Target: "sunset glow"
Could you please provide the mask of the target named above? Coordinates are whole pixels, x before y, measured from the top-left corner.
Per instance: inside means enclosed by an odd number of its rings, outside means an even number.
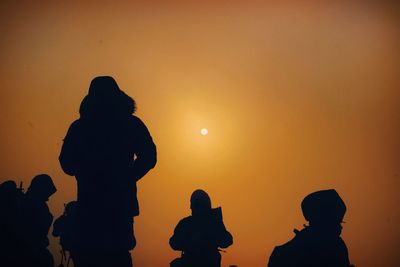
[[[369,1],[296,1],[235,1],[231,4],[217,4],[211,1],[196,5],[194,1],[153,2],[129,1],[102,2],[54,1],[43,3],[32,1],[6,1],[0,5],[3,15],[0,19],[2,32],[0,72],[1,150],[0,180],[14,179],[27,187],[31,178],[38,173],[47,173],[52,176],[59,191],[48,202],[55,218],[63,212],[63,204],[76,198],[76,179],[62,172],[58,160],[61,146],[69,125],[79,117],[79,106],[93,78],[100,75],[112,75],[121,88],[137,102],[137,116],[143,120],[151,133],[158,150],[158,165],[137,183],[141,215],[135,218],[137,245],[132,254],[135,267],[163,267],[180,254],[170,248],[168,242],[178,221],[190,213],[190,194],[200,187],[209,193],[214,207],[222,206],[225,225],[233,235],[234,243],[222,256],[222,266],[265,267],[272,249],[293,237],[293,228],[300,228],[306,223],[301,213],[300,202],[308,193],[322,189],[335,188],[345,201],[348,209],[342,235],[348,246],[351,262],[359,267],[400,266],[399,248],[400,129],[399,50],[398,19],[390,7],[378,4],[362,4]],[[60,247],[56,239],[50,238],[50,248],[58,264]]]

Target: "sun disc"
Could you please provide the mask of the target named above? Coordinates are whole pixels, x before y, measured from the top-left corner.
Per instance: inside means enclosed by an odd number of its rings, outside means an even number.
[[[204,128],[203,127],[200,131],[201,135],[205,136],[206,135],[208,134],[208,129]]]

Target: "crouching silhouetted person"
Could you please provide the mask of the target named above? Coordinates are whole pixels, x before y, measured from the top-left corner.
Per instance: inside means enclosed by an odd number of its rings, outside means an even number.
[[[70,201],[65,207],[64,213],[60,217],[56,219],[53,225],[53,233],[52,231],[53,236],[60,238],[59,242],[62,248],[62,260],[66,259],[66,253],[69,253],[68,263],[71,258],[75,265],[75,256],[77,248],[77,229],[78,231],[77,224],[77,201]]]
[[[192,193],[190,203],[190,207],[192,211],[192,215],[181,220],[175,228],[174,233],[169,242],[171,247],[175,250],[182,251],[182,257],[171,262],[171,266],[198,267],[221,267],[221,256],[218,248],[226,248],[233,244],[233,240],[232,236],[226,229],[223,221],[221,208],[211,209],[211,201],[207,193],[202,190],[197,190]]]
[[[112,77],[103,76],[94,78],[90,85],[88,94],[82,101],[80,108],[80,118],[72,123],[66,135],[59,158],[62,167],[65,173],[76,177],[78,190],[78,247],[74,257],[75,267],[101,266],[126,267],[131,267],[132,263],[130,252],[136,245],[133,228],[134,217],[140,214],[137,197],[137,183],[156,163],[156,147],[146,126],[139,118],[133,115],[136,107],[135,101],[121,90]]]
[[[346,205],[335,190],[330,190],[324,190],[315,192],[305,197],[301,204],[304,217],[309,222],[309,226],[305,226],[301,231],[295,230],[296,235],[292,240],[281,246],[276,247],[272,253],[269,260],[268,267],[347,267],[351,266],[349,260],[347,247],[340,236],[342,229],[341,224],[346,211]]]

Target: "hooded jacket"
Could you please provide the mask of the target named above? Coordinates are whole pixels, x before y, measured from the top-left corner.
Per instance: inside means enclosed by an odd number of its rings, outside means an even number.
[[[120,90],[113,78],[109,77],[97,77],[91,83],[88,94],[82,101],[80,108],[80,118],[72,123],[66,135],[59,158],[60,163],[65,173],[76,177],[78,186],[78,201],[81,209],[97,213],[102,213],[136,217],[139,213],[137,195],[136,182],[156,165],[156,147],[146,126],[139,118],[133,115],[136,107],[133,99]]]

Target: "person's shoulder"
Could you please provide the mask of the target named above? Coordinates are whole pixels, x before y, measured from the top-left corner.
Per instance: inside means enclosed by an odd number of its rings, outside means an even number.
[[[339,248],[340,249],[346,253],[347,253],[348,249],[346,244],[344,240],[343,241],[342,237],[339,237],[338,240],[337,245]]]
[[[269,258],[268,267],[283,266],[290,266],[288,262],[292,255],[291,256],[292,252],[291,248],[290,241],[282,245],[276,246],[273,250]]]
[[[275,247],[278,251],[284,251],[293,249],[297,244],[298,239],[296,237],[295,235],[295,237],[285,243]]]
[[[181,227],[190,225],[191,224],[193,220],[192,216],[188,216],[188,217],[183,218],[178,222],[178,226],[182,226]]]
[[[142,126],[142,125],[144,126],[145,125],[143,121],[138,117],[134,115],[130,115],[132,116],[129,116],[129,121],[133,124]]]
[[[77,129],[77,128],[81,127],[82,123],[83,125],[84,120],[80,118],[72,122],[69,128],[71,130]]]
[[[192,216],[188,216],[183,218],[180,220],[180,223],[190,223],[193,219],[193,217]]]
[[[303,238],[303,232],[301,231],[296,231],[295,234],[295,236],[285,243],[275,247],[273,251],[279,254],[285,253],[285,254],[291,251],[295,250],[301,242]]]
[[[130,126],[130,128],[136,132],[143,133],[148,133],[148,130],[146,124],[138,117],[134,115],[131,115],[128,120],[128,122]]]
[[[79,132],[82,130],[83,126],[82,128],[83,123],[82,119],[78,119],[74,121],[70,124],[70,125],[67,132],[67,138],[71,136],[76,136],[78,134],[79,136]]]

